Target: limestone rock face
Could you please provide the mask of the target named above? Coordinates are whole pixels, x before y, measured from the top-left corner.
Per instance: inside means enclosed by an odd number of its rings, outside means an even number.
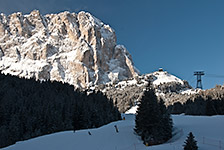
[[[0,69],[2,73],[15,75],[20,77],[33,78],[41,80],[55,80],[69,83],[77,87],[85,88],[91,85],[95,85],[112,81],[118,81],[123,79],[137,76],[138,72],[133,65],[131,56],[124,46],[120,45],[117,45],[115,31],[108,25],[106,25],[98,19],[93,16],[89,13],[85,12],[74,13],[64,12],[57,14],[49,14],[42,16],[39,11],[35,10],[28,15],[24,15],[20,12],[9,15],[0,14]]]

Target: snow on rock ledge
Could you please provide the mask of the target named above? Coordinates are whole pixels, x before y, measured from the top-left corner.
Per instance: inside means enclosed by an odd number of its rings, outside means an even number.
[[[22,77],[39,79],[44,80],[55,80],[69,83],[77,87],[85,88],[93,84],[98,84],[105,83],[110,81],[119,80],[136,76],[138,72],[133,65],[131,56],[123,45],[116,45],[116,36],[114,31],[110,26],[105,24],[87,12],[71,13],[66,11],[58,14],[49,14],[42,16],[39,11],[35,10],[25,16],[20,12],[9,15],[0,14],[0,69],[2,73],[15,75]]]

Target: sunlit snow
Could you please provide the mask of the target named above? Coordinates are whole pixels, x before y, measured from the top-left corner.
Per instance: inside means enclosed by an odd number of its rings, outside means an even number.
[[[155,71],[157,72],[153,72],[152,75],[154,75],[156,78],[153,82],[154,85],[158,85],[163,83],[174,82],[180,82],[178,83],[183,84],[183,81],[180,79],[172,75],[165,71]]]

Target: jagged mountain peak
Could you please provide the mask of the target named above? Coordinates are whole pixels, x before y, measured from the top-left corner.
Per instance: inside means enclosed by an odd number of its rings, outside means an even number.
[[[71,13],[67,11],[56,14],[50,14],[42,15],[37,9],[28,14],[24,15],[20,12],[9,15],[0,14],[0,69],[2,73],[15,75],[20,77],[33,78],[41,80],[55,80],[69,83],[77,87],[85,88],[89,86],[108,82],[121,80],[138,75],[138,72],[135,68],[131,56],[124,46],[120,45],[117,45],[115,32],[110,26],[105,24],[101,21],[89,13],[82,11],[78,13]]]

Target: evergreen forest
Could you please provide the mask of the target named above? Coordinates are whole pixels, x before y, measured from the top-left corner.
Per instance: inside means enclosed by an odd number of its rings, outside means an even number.
[[[37,81],[33,79],[24,79],[13,76],[0,74],[0,147],[4,147],[13,144],[18,141],[25,140],[35,137],[60,131],[85,129],[99,127],[114,121],[120,120],[121,116],[117,108],[113,104],[112,100],[107,99],[102,93],[98,92],[87,93],[79,91],[75,91],[73,86],[57,82],[48,81],[44,82]]]

